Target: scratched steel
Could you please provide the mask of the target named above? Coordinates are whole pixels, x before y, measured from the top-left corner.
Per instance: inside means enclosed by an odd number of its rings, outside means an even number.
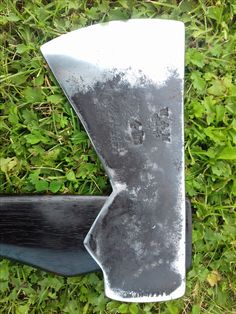
[[[87,131],[110,179],[113,191],[91,228],[85,240],[86,248],[102,269],[104,275],[106,296],[117,300],[135,302],[149,302],[166,300],[183,296],[185,289],[185,208],[184,183],[183,122],[184,31],[184,25],[180,22],[155,19],[151,20],[143,19],[123,22],[119,21],[87,27],[62,36],[42,46],[41,51]]]

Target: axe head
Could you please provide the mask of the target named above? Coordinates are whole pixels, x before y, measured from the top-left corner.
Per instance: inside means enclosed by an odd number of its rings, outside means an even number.
[[[85,239],[85,247],[101,268],[104,275],[106,296],[117,300],[132,302],[152,302],[173,299],[182,296],[185,290],[185,219],[183,111],[184,43],[184,26],[182,22],[153,19],[141,19],[139,20],[117,21],[95,25],[65,34],[43,45],[41,50],[47,62],[84,126],[99,156],[110,179],[113,191],[101,210]]]

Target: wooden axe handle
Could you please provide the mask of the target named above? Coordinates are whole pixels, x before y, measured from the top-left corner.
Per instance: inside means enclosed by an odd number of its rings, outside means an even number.
[[[68,195],[48,196],[0,196],[0,256],[8,258],[53,272],[63,275],[70,276],[97,270],[100,268],[86,250],[83,244],[84,239],[92,224],[102,207],[107,197],[99,196],[72,196]]]

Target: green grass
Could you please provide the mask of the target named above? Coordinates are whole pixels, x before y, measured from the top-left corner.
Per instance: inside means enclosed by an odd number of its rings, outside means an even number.
[[[176,19],[185,22],[186,28],[185,124],[186,180],[186,193],[191,199],[193,210],[193,266],[187,277],[187,291],[184,297],[176,301],[151,304],[124,304],[107,299],[104,295],[102,278],[101,274],[92,274],[71,278],[64,278],[0,259],[0,314],[51,313],[129,313],[133,314],[150,313],[176,314],[181,313],[198,313],[225,314],[236,313],[236,216],[235,212],[236,186],[236,107],[235,62],[236,32],[235,22],[236,4],[233,0],[203,1],[186,0],[180,1],[148,1],[122,0],[116,1],[40,0],[30,1],[2,0],[0,4],[0,139],[0,193],[54,193],[107,194],[110,190],[109,183],[102,167],[86,135],[41,56],[39,49],[40,45],[61,34],[94,23],[108,20],[147,17]]]

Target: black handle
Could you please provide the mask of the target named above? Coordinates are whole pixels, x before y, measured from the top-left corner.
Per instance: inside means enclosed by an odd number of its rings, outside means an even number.
[[[100,268],[84,248],[83,241],[91,226],[107,198],[102,196],[80,196],[61,195],[57,196],[0,196],[0,256],[8,258],[60,274],[69,276],[97,270]]]

